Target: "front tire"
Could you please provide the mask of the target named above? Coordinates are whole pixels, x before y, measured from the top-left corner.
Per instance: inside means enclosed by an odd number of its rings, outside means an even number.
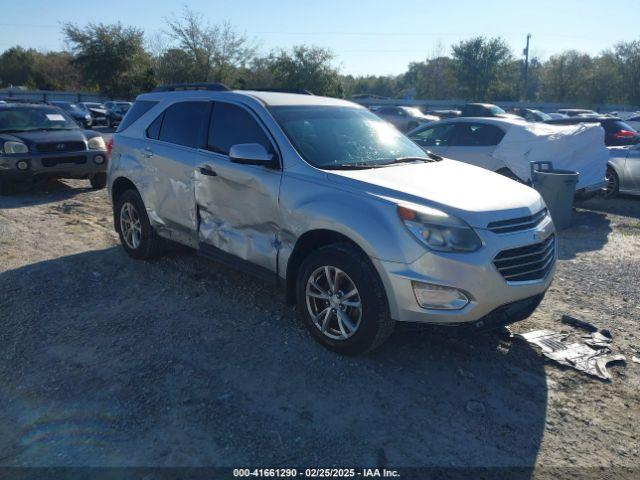
[[[602,195],[606,199],[614,198],[619,192],[619,178],[616,172],[612,167],[608,166],[606,170],[605,178],[606,186]]]
[[[13,186],[9,181],[4,175],[0,174],[0,196],[5,196],[9,195],[13,193]]]
[[[100,173],[93,175],[90,179],[90,181],[92,188],[98,190],[103,189],[106,187],[107,179],[106,173]]]
[[[155,231],[151,225],[142,200],[138,192],[134,190],[127,190],[116,200],[114,208],[116,224],[121,243],[126,252],[133,258],[138,259],[150,259],[158,256],[162,253],[164,245],[162,239]]]
[[[312,252],[303,262],[298,273],[296,286],[298,314],[310,333],[320,344],[333,351],[347,355],[358,355],[373,350],[382,344],[393,331],[394,322],[390,316],[386,295],[380,278],[369,258],[356,248],[348,243],[338,243],[319,248]]]

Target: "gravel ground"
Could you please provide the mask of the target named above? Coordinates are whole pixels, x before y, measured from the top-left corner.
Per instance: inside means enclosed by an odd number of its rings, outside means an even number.
[[[595,199],[578,204],[572,228],[560,234],[560,258],[556,278],[542,305],[531,318],[511,327],[516,333],[541,328],[571,331],[575,339],[583,333],[558,322],[563,313],[585,319],[613,332],[615,350],[627,355],[627,366],[612,366],[613,381],[606,383],[552,363],[519,340],[503,350],[498,333],[470,336],[451,330],[409,326],[398,329],[384,346],[369,356],[344,359],[315,344],[275,288],[179,249],[152,263],[128,259],[112,229],[111,211],[106,192],[89,190],[85,181],[66,181],[26,188],[13,197],[0,197],[0,464],[6,466],[176,466],[288,466],[519,466],[640,467],[640,364],[631,362],[631,355],[640,356],[639,322],[640,318],[640,201],[629,197],[610,201]]]

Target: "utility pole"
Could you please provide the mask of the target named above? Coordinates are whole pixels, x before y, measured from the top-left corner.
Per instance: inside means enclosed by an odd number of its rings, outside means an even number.
[[[526,47],[523,52],[525,56],[524,77],[524,87],[522,96],[523,100],[527,101],[528,81],[528,74],[529,52],[529,46],[531,35],[532,34],[528,33],[526,39]]]

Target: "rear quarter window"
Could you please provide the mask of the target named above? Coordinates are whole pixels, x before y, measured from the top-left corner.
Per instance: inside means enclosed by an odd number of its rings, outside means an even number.
[[[122,120],[116,132],[121,132],[125,130],[158,103],[157,101],[138,100],[134,104],[128,111],[124,118]]]

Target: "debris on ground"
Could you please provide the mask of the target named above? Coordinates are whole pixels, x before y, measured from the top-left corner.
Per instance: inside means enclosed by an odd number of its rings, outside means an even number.
[[[515,334],[515,337],[522,339],[541,348],[543,355],[559,363],[576,369],[605,380],[611,380],[611,376],[606,367],[610,362],[626,362],[625,355],[615,354],[606,346],[612,341],[600,333],[596,338],[592,333],[591,341],[598,344],[597,349],[586,343],[567,343],[563,342],[570,334],[562,332],[554,332],[550,330],[536,330],[521,334]],[[609,340],[605,345],[601,344],[601,338]]]
[[[571,326],[577,327],[585,330],[591,333],[598,331],[598,328],[592,324],[583,320],[578,319],[574,317],[567,315],[562,315],[561,322]]]
[[[640,358],[633,356],[632,358],[632,362],[640,364]]]

